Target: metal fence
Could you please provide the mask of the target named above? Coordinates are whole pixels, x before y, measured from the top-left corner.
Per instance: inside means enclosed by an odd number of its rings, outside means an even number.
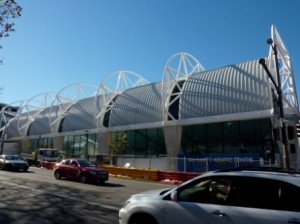
[[[151,169],[171,171],[188,172],[204,172],[216,170],[233,168],[245,166],[253,166],[276,167],[282,167],[282,164],[277,160],[273,161],[269,160],[264,160],[258,156],[246,155],[243,156],[239,155],[232,156],[228,155],[214,155],[201,158],[192,158],[187,156],[169,157],[152,157],[142,158],[126,156],[122,156],[118,157],[117,166],[122,167],[126,166],[132,168]],[[291,165],[293,169],[293,164],[291,164]]]

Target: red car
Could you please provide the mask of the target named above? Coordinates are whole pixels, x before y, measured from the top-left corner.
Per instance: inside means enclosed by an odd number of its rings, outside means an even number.
[[[56,166],[54,170],[54,177],[57,179],[65,178],[78,180],[83,183],[88,182],[96,182],[103,183],[109,179],[109,175],[108,171],[101,168],[90,161],[85,159],[76,159],[70,158],[72,159],[65,159],[60,162],[61,163],[56,164]]]

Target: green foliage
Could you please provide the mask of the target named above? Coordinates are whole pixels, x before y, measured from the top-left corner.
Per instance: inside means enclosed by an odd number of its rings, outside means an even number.
[[[129,148],[128,137],[126,132],[113,132],[115,133],[111,133],[108,139],[109,152],[111,156],[115,156],[119,155],[123,153],[125,149]]]
[[[0,0],[0,42],[3,37],[8,37],[10,32],[14,32],[15,31],[14,26],[15,25],[13,21],[12,23],[12,20],[20,16],[21,16],[21,14],[22,8],[13,0]],[[2,46],[0,43],[0,48],[1,50]],[[2,60],[0,60],[0,63],[2,63]]]

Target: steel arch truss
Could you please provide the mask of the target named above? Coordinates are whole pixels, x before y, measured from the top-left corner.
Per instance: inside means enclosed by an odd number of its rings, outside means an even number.
[[[109,74],[102,80],[98,88],[97,93],[95,96],[95,121],[98,128],[103,128],[103,121],[105,114],[110,112],[114,104],[116,97],[127,89],[149,84],[149,82],[145,79],[139,75],[133,72],[129,71],[117,71]]]
[[[283,105],[285,114],[299,114],[299,108],[296,90],[294,74],[289,53],[282,40],[274,24],[271,28],[271,36],[275,45],[276,45],[278,54],[279,72],[283,101]],[[276,74],[276,67],[275,56],[272,49],[272,46],[270,46],[268,61],[269,61],[269,67],[272,73],[272,74]],[[276,77],[273,78],[277,81]]]
[[[6,136],[5,135],[5,129],[9,126],[11,122],[16,121],[17,123],[20,114],[22,110],[26,103],[26,100],[22,100],[10,104],[2,108],[0,118],[0,122],[1,126],[0,131],[2,133],[2,137]],[[15,111],[11,111],[10,108],[14,108],[17,110]]]
[[[68,113],[69,108],[72,106],[80,100],[89,97],[94,97],[96,93],[97,89],[97,86],[89,84],[86,84],[76,83],[67,86],[57,93],[52,103],[49,116],[49,123],[52,133],[57,133],[59,129],[61,121]]]
[[[170,113],[169,109],[174,103],[178,101],[180,97],[184,86],[184,82],[191,74],[200,72],[205,70],[204,68],[196,58],[191,55],[187,53],[182,52],[174,55],[170,57],[165,67],[163,75],[163,86],[162,84],[163,92],[162,90],[163,96],[163,107],[164,121],[171,120],[178,120],[174,114]]]
[[[56,93],[44,93],[35,96],[26,101],[26,102],[23,107],[19,109],[20,116],[18,116],[18,120],[17,125],[20,136],[23,137],[27,135],[28,129],[33,121],[35,120],[35,117],[52,104],[55,94]]]

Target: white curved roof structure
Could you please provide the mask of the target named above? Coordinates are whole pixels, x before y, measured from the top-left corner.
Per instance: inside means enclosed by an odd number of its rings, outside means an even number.
[[[110,118],[111,109],[114,107],[115,101],[118,97],[121,94],[128,89],[137,87],[145,85],[149,83],[148,81],[136,73],[129,71],[117,71],[109,74],[103,79],[98,88],[97,93],[95,97],[95,122],[98,128],[108,127]]]
[[[181,96],[179,109],[180,119],[184,119],[201,117],[205,117],[228,114],[233,114],[269,110],[270,116],[273,109],[271,86],[267,75],[262,67],[257,60],[228,66],[191,75],[184,84],[184,87]]]
[[[1,110],[0,113],[0,131],[3,133],[4,130],[10,121],[15,118],[18,115],[19,107],[21,104],[22,106],[24,101],[17,101],[19,102],[15,102],[9,105],[4,106]]]
[[[43,115],[45,114],[45,110],[50,107],[53,101],[55,94],[56,93],[44,93],[35,96],[26,101],[26,104],[22,107],[20,111],[20,115],[18,118],[18,129],[20,133],[21,136],[27,136],[29,130],[32,125],[35,126],[33,123],[38,124],[41,119],[39,118],[44,117]],[[46,116],[46,119],[48,122],[48,116]]]
[[[62,132],[62,130],[69,131],[73,131],[79,129],[83,127],[75,127],[73,122],[80,123],[87,122],[87,128],[92,128],[92,126],[94,111],[93,100],[97,90],[97,86],[89,84],[85,84],[75,83],[76,84],[69,85],[64,88],[56,95],[49,112],[50,116],[50,126],[52,133]],[[89,97],[91,99],[85,99]],[[83,109],[86,105],[87,107]],[[64,126],[61,125],[64,123]],[[86,124],[82,124],[83,126]]]
[[[128,89],[118,96],[114,103],[114,106],[111,111],[109,122],[109,127],[118,126],[134,125],[148,123],[157,122],[161,122],[163,118],[163,114],[160,112],[162,103],[161,82],[157,83],[153,83],[146,85],[138,87]]]
[[[177,120],[178,116],[177,109],[179,99],[182,92],[183,84],[187,78],[191,75],[205,70],[204,68],[196,58],[189,54],[184,52],[183,52],[172,55],[169,59],[165,67],[163,75],[163,82],[162,86],[163,90],[162,95],[163,93],[163,105],[162,105],[164,120]]]
[[[21,114],[22,109],[25,105],[26,104],[26,100],[21,100],[19,101],[18,101],[8,105],[1,110],[1,122],[3,126],[1,128],[2,134],[6,135],[8,138],[12,136],[13,137],[19,137],[20,135],[20,133],[18,127],[18,123],[19,117]],[[6,108],[8,107],[14,107],[19,109],[15,112],[7,112]]]
[[[61,127],[59,131],[60,132],[64,132],[80,130],[84,130],[95,129],[96,125],[94,121],[94,97],[90,97],[88,98],[82,99],[77,102],[70,107],[66,115],[61,122]]]

